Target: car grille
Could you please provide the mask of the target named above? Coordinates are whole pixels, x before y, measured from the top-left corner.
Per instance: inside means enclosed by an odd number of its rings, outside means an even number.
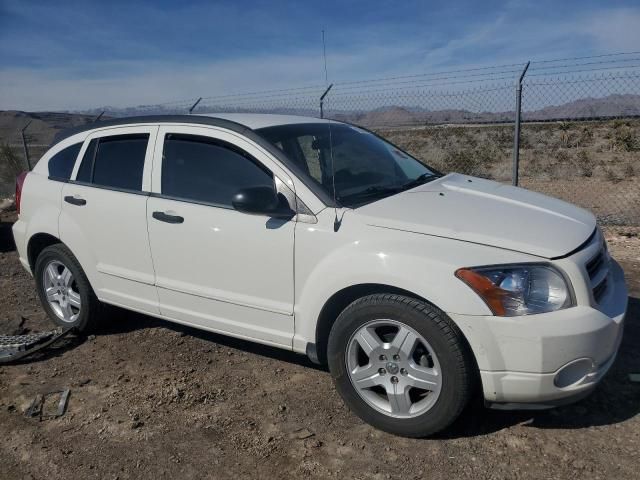
[[[586,263],[586,269],[589,277],[594,299],[598,304],[607,290],[607,286],[609,269],[609,256],[606,245],[603,241],[602,247],[598,253],[590,260]]]

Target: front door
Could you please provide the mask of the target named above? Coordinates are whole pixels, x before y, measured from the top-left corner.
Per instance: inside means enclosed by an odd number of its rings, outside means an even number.
[[[287,180],[286,174],[259,149],[235,134],[216,128],[167,126],[159,129],[154,157],[153,192],[147,204],[147,220],[161,313],[174,320],[212,330],[280,346],[291,346],[293,331],[293,287],[294,222],[238,212],[231,205],[231,198],[240,188],[273,185],[275,181]]]

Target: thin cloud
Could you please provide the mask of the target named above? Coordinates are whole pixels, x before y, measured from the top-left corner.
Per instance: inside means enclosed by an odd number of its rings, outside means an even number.
[[[1,15],[14,15],[12,24],[0,31],[0,108],[31,110],[87,109],[106,105],[123,107],[239,92],[314,85],[324,83],[320,39],[320,31],[326,18],[302,4],[296,4],[275,14],[272,9],[249,8],[245,16],[236,5],[187,5],[169,13],[151,4],[132,7],[132,14],[119,25],[109,16],[96,27],[87,11],[72,12],[43,3],[30,10],[8,1]],[[465,15],[466,9],[479,8],[476,4],[433,7],[433,12],[422,5],[407,3],[388,13],[379,5],[357,18],[346,16],[327,22],[330,81],[345,81],[363,78],[406,75],[463,65],[472,67],[619,51],[637,50],[640,43],[640,7],[604,8],[585,4],[579,14],[566,15],[567,6],[549,18],[550,4],[513,0],[502,7],[491,7]],[[30,20],[32,32],[26,35],[16,25]],[[103,3],[99,15],[111,15],[116,8]],[[46,18],[51,28],[42,28]]]

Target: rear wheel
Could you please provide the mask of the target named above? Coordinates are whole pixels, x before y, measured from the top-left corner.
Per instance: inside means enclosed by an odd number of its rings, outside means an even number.
[[[57,244],[45,248],[39,255],[36,261],[34,274],[38,294],[43,307],[51,319],[56,325],[64,327],[73,327],[82,333],[96,328],[101,311],[101,305],[91,287],[87,278],[78,261],[68,248],[61,244]]]
[[[356,300],[342,312],[336,321],[330,334],[328,349],[329,366],[337,388],[349,407],[365,421],[380,429],[403,436],[421,437],[433,434],[445,428],[456,419],[471,396],[473,367],[470,354],[461,333],[445,314],[431,305],[401,295],[377,294]]]

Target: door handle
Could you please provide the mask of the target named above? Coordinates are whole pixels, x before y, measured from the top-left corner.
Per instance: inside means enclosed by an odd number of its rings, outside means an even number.
[[[64,199],[67,203],[78,206],[83,206],[87,203],[85,199],[74,196],[65,196]]]
[[[175,224],[179,224],[184,222],[184,218],[181,216],[169,214],[161,211],[154,211],[152,214],[153,218],[163,222]]]

